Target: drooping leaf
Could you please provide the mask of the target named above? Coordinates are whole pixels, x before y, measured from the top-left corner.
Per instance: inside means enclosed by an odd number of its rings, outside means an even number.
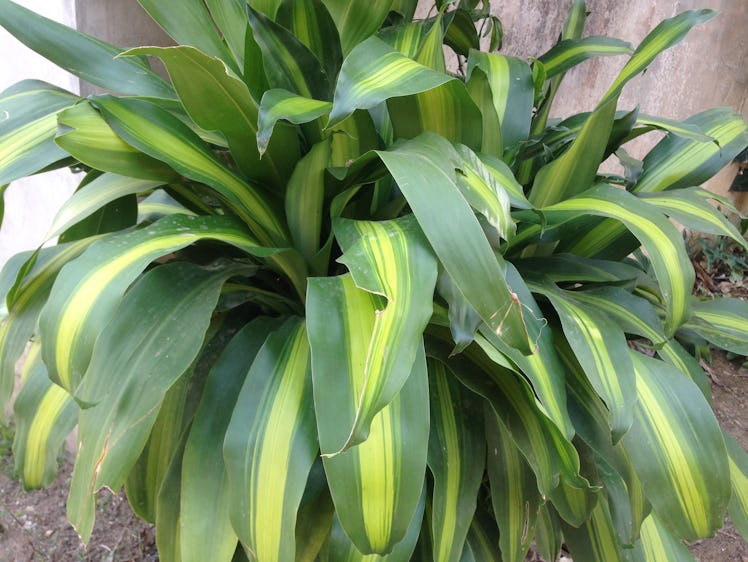
[[[460,159],[447,141],[432,134],[426,133],[389,151],[378,151],[379,155],[397,182],[440,261],[464,296],[488,326],[511,346],[528,353],[535,344],[530,338],[522,311],[522,306],[505,282],[498,259],[491,249],[474,214],[460,193],[456,183],[455,169],[460,167]]]
[[[607,502],[604,498],[600,498],[590,518],[577,528],[562,522],[564,537],[573,557],[576,559],[593,562],[623,562],[624,558],[611,520]]]
[[[23,385],[14,402],[16,429],[13,446],[15,461],[15,471],[21,476],[25,490],[49,486],[56,476],[58,467],[58,457],[67,437],[77,423],[78,407],[69,393],[49,380],[44,366],[39,357],[39,343],[30,349],[24,368]]]
[[[294,560],[296,547],[293,539],[297,513],[309,472],[318,450],[315,432],[309,347],[304,323],[298,319],[289,319],[279,329],[268,336],[253,361],[237,399],[236,407],[227,428],[223,449],[228,481],[229,510],[232,524],[245,550],[258,560]]]
[[[556,560],[561,549],[563,541],[560,522],[551,505],[546,502],[540,506],[536,522],[536,533],[535,540],[539,553],[547,560]]]
[[[543,64],[547,79],[566,72],[571,68],[591,58],[599,56],[613,56],[633,53],[629,43],[613,38],[601,36],[590,36],[585,38],[575,39],[565,39],[560,41],[551,49],[537,59]]]
[[[283,89],[270,89],[264,93],[259,107],[258,126],[256,137],[256,144],[261,154],[265,153],[271,140],[276,124],[280,120],[285,120],[297,125],[310,122],[329,113],[332,106],[330,102],[317,100],[297,95]]]
[[[693,315],[683,327],[696,333],[714,345],[740,355],[748,355],[748,302],[741,299],[729,297],[722,297],[706,301],[699,301],[694,299],[692,307]]]
[[[544,214],[552,219],[554,213],[572,211],[613,218],[621,221],[639,240],[648,251],[659,283],[667,313],[665,328],[667,335],[671,335],[689,316],[690,300],[690,292],[694,282],[695,275],[680,234],[677,230],[664,216],[629,193],[604,184],[601,184],[580,195],[544,209]],[[575,246],[571,252],[587,255],[586,248]]]
[[[634,422],[622,442],[640,479],[646,495],[661,520],[679,537],[688,540],[710,536],[721,526],[724,513],[730,496],[728,459],[720,429],[708,404],[695,384],[684,374],[665,363],[631,352],[637,377],[636,385],[638,400],[635,412]]]
[[[182,262],[172,262],[155,268],[143,276],[124,298],[118,311],[96,342],[87,374],[77,392],[76,400],[91,406],[81,411],[79,418],[79,445],[67,507],[68,517],[86,542],[90,536],[95,514],[95,492],[104,485],[117,490],[122,484],[145,444],[165,394],[197,356],[222,286],[228,277],[241,273],[244,266],[203,268]]]
[[[104,239],[93,245],[83,256],[66,267],[58,278],[40,318],[40,332],[45,343],[42,352],[51,379],[70,391],[74,390],[86,370],[95,340],[109,321],[125,290],[151,261],[202,239],[221,240],[251,253],[267,254],[268,250],[260,249],[238,222],[228,217],[199,217],[176,215],[166,217],[144,229]]]
[[[459,560],[468,531],[475,512],[478,491],[485,468],[486,446],[480,414],[481,410],[479,401],[448,372],[443,364],[433,358],[428,360],[431,412],[431,427],[429,441],[428,465],[434,479],[434,489],[431,507],[431,518],[434,560],[441,562],[455,562]]]
[[[220,163],[204,143],[185,125],[175,117],[152,103],[142,100],[121,98],[105,95],[96,97],[96,104],[102,111],[110,126],[128,143],[147,154],[163,161],[185,176],[209,185],[232,206],[234,211],[248,224],[260,241],[265,244],[283,246],[286,239],[285,228],[277,212],[265,197],[256,189]]]
[[[674,562],[694,562],[694,557],[680,540],[671,533],[655,514],[651,514],[641,525],[641,541],[633,553],[633,559],[637,562],[656,562],[660,560],[666,560]]]
[[[485,420],[488,455],[488,471],[491,487],[491,496],[494,514],[499,528],[499,543],[503,560],[507,562],[522,562],[530,546],[534,533],[536,518],[541,501],[534,475],[504,425],[498,421],[493,410],[486,408]]]
[[[27,81],[15,85],[2,93],[0,99],[0,168],[0,185],[5,185],[17,179],[36,173],[65,158],[67,154],[55,145],[54,140],[57,129],[57,115],[66,108],[75,104],[78,98],[74,95],[41,82]]]
[[[123,50],[37,14],[9,0],[1,0],[0,5],[0,24],[20,41],[50,61],[85,81],[126,94],[170,98],[174,96],[172,89],[157,73],[153,72],[143,59],[122,59],[116,58]]]
[[[259,109],[245,84],[239,79],[233,76],[222,61],[204,54],[193,47],[180,46],[167,48],[143,47],[127,51],[127,55],[146,55],[157,56],[164,62],[179,97],[187,112],[197,125],[205,129],[218,131],[225,136],[233,157],[243,174],[250,180],[281,188],[288,179],[287,169],[292,166],[298,156],[297,139],[293,131],[287,129],[279,130],[274,145],[263,155],[255,149]]]

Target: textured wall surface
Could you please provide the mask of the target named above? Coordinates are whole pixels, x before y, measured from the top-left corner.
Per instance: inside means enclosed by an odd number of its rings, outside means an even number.
[[[74,189],[77,182],[69,171],[63,170],[42,174],[33,178],[13,182],[5,194],[5,216],[0,233],[0,265],[16,252],[36,248],[40,244],[58,208]],[[0,92],[20,80],[31,78],[46,81],[71,91],[78,91],[78,79],[49,63],[44,59],[22,45],[4,30],[0,28],[0,74]],[[19,3],[54,20],[70,25],[75,25],[74,0],[20,0]]]

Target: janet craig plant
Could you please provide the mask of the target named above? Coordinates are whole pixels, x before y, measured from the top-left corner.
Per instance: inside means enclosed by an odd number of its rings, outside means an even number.
[[[556,558],[563,540],[577,560],[662,560],[689,556],[680,541],[710,536],[721,526],[726,508],[742,534],[748,534],[748,458],[714,420],[708,378],[680,340],[698,338],[746,355],[748,304],[737,300],[692,298],[693,271],[680,234],[669,220],[746,243],[698,186],[745,148],[747,126],[733,110],[713,109],[679,122],[616,108],[623,86],[713,12],[687,11],[657,26],[636,49],[616,38],[582,37],[585,3],[574,0],[559,44],[532,62],[480,51],[476,23],[490,13],[476,2],[439,2],[430,20],[414,21],[415,1],[376,0],[358,8],[340,0],[269,2],[235,0],[139,1],[180,46],[121,50],[37,16],[8,0],[0,0],[0,24],[51,61],[114,93],[81,98],[39,81],[21,81],[0,96],[0,185],[49,168],[70,166],[86,174],[55,220],[48,238],[61,235],[58,245],[13,257],[0,276],[7,311],[0,327],[0,384],[4,404],[12,393],[15,363],[31,339],[16,407],[15,460],[28,488],[51,482],[62,440],[77,424],[79,444],[67,513],[85,541],[90,537],[98,488],[124,486],[135,512],[155,524],[161,560],[364,560],[522,560],[533,538],[546,559]],[[565,71],[585,59],[606,54],[629,59],[594,111],[549,124],[549,109]],[[626,142],[655,128],[668,133],[627,179],[597,174],[600,163]],[[458,53],[465,75],[447,73],[442,44]],[[161,58],[169,73],[168,82],[149,69],[146,56]],[[641,247],[649,261],[630,258]]]

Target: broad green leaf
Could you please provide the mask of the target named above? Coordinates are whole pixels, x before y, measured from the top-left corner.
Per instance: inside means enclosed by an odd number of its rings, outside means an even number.
[[[637,401],[634,422],[622,442],[640,479],[646,495],[658,515],[678,537],[689,540],[710,536],[721,526],[724,513],[730,496],[728,459],[720,429],[708,404],[695,384],[684,374],[663,362],[632,352],[637,379]]]
[[[520,142],[527,140],[530,130],[530,121],[532,114],[534,91],[531,69],[527,63],[521,59],[472,50],[468,58],[468,64],[467,75],[469,79],[474,69],[478,68],[485,73],[492,95],[494,107],[501,125],[501,135],[504,152]]]
[[[253,31],[253,38],[261,49],[265,71],[270,88],[287,90],[304,97],[327,100],[331,92],[331,80],[335,77],[328,77],[322,68],[320,62],[310,49],[290,31],[269,19],[261,13],[249,8],[249,22]]]
[[[175,117],[152,103],[142,100],[119,98],[106,95],[97,97],[95,102],[112,128],[129,144],[151,156],[167,163],[183,175],[211,186],[224,199],[232,206],[234,211],[248,224],[262,244],[283,246],[287,236],[278,212],[259,191],[220,163],[204,143]]]
[[[308,476],[318,449],[315,431],[309,344],[304,323],[298,319],[288,319],[281,328],[269,335],[253,361],[240,392],[226,432],[223,448],[228,484],[229,509],[232,525],[247,553],[257,560],[294,561],[296,516]]]
[[[561,530],[561,525],[558,517],[550,504],[545,503],[540,506],[536,522],[535,534],[535,540],[538,551],[545,560],[556,560],[561,549],[563,541]]]
[[[748,302],[738,298],[723,297],[705,301],[699,301],[694,299],[692,307],[693,315],[683,327],[692,330],[714,345],[740,355],[748,355]]]
[[[493,94],[486,73],[479,68],[474,68],[466,82],[466,87],[469,95],[481,113],[482,135],[480,147],[481,153],[489,154],[497,160],[503,153],[503,145],[501,135],[501,125],[493,99]]]
[[[264,93],[259,107],[258,124],[255,141],[260,154],[264,154],[271,140],[276,124],[280,120],[285,120],[297,125],[310,122],[329,113],[332,106],[330,102],[317,100],[294,94],[286,90],[278,89],[270,89]]]
[[[193,47],[181,46],[164,48],[144,47],[127,51],[126,55],[149,55],[159,57],[165,64],[178,95],[187,112],[197,125],[204,129],[218,131],[225,136],[233,157],[244,176],[251,180],[281,188],[289,178],[287,170],[295,162],[298,152],[295,132],[287,129],[279,130],[275,142],[263,157],[256,149],[256,136],[258,128],[258,107],[245,84],[233,75],[221,60],[208,56]]]
[[[334,522],[334,507],[328,486],[321,457],[317,456],[309,475],[299,508],[297,516],[295,534],[297,548],[295,562],[317,562],[322,548],[330,536]]]
[[[492,330],[511,346],[529,353],[535,344],[530,338],[523,314],[521,302],[513,294],[504,280],[499,257],[494,254],[472,210],[459,191],[455,170],[460,167],[461,160],[449,142],[435,135],[424,134],[413,140],[402,144],[393,150],[377,152],[397,182],[438,258],[467,300]]]
[[[240,70],[244,68],[245,58],[247,23],[246,3],[242,0],[206,0],[206,4],[210,12],[210,15],[221,33],[225,42],[232,54]]]
[[[250,0],[249,5],[255,10],[265,14],[269,18],[274,21],[276,18],[278,11],[284,3],[285,0]]]
[[[2,93],[0,100],[0,185],[7,184],[15,180],[38,172],[50,165],[65,158],[67,154],[54,144],[54,138],[57,131],[57,114],[76,103],[78,98],[74,95],[41,82],[29,81],[20,83]]]
[[[573,437],[574,430],[566,408],[566,394],[564,380],[564,369],[554,349],[552,330],[548,329],[545,319],[529,288],[511,263],[507,263],[505,268],[507,281],[523,305],[526,316],[535,320],[540,327],[534,342],[535,352],[529,355],[511,347],[494,333],[484,326],[480,328],[480,332],[490,346],[508,358],[530,382],[543,411],[569,440]]]
[[[434,133],[456,142],[462,143],[476,150],[482,146],[482,121],[481,112],[471,98],[464,84],[456,80],[452,80],[435,88],[409,96],[399,96],[388,99],[387,105],[392,121],[395,138],[411,139],[426,131]]]
[[[671,190],[663,192],[653,193],[642,192],[637,195],[651,205],[659,208],[667,215],[685,227],[718,236],[728,237],[743,247],[744,250],[748,250],[748,243],[735,226],[716,208],[709,202],[713,200],[724,203],[721,197],[700,188],[683,188],[676,191]]]
[[[512,262],[522,274],[532,280],[545,277],[559,284],[570,283],[618,284],[637,280],[642,274],[641,269],[626,263],[609,260],[592,259],[565,253],[557,253],[550,256],[539,258],[513,259]]]
[[[541,502],[541,498],[534,475],[504,425],[497,419],[494,411],[486,407],[485,412],[486,437],[488,453],[488,472],[490,480],[493,510],[499,529],[499,544],[503,560],[507,562],[522,562],[530,546],[534,533],[536,517]]]
[[[296,165],[287,186],[285,202],[287,220],[294,245],[305,259],[311,261],[320,248],[324,198],[325,192],[325,172],[329,162],[331,151],[331,143],[327,140],[314,144],[311,149]]]
[[[532,206],[526,198],[524,194],[523,189],[508,166],[501,160],[495,156],[478,152],[478,156],[489,173],[493,176],[496,181],[507,193],[512,207],[523,209],[530,209]]]
[[[333,278],[310,279],[308,309],[310,340],[320,366],[314,369],[315,387],[321,389],[336,384],[350,396],[345,402],[333,401],[333,397],[317,396],[322,454],[341,452],[365,440],[369,425],[376,414],[392,400],[408,377],[421,344],[421,336],[432,314],[432,301],[436,278],[436,261],[414,220],[407,218],[394,221],[374,222],[337,220],[333,229],[344,251],[339,261],[347,266],[352,275]],[[321,289],[329,285],[329,293]]]
[[[448,305],[448,312],[449,324],[454,344],[453,354],[461,353],[474,339],[477,331],[482,322],[479,316],[462,295],[452,279],[446,271],[442,271],[439,276],[437,287],[439,293]]]
[[[174,199],[163,190],[156,190],[150,195],[144,198],[138,205],[138,224],[145,222],[153,222],[165,216],[179,214],[196,216],[196,213],[189,210]]]
[[[447,358],[442,344],[438,342],[433,346],[429,345],[429,355],[441,360],[455,376],[472,391],[486,398],[490,403],[500,422],[503,423],[535,474],[541,495],[548,496],[559,484],[560,478],[564,478],[569,484],[581,488],[587,487],[588,483],[579,474],[579,458],[573,446],[539,407],[528,383],[519,375],[500,367],[474,346],[469,347],[463,354]]]
[[[391,552],[385,555],[372,554],[364,555],[359,552],[346,534],[337,516],[334,521],[330,536],[321,553],[320,562],[408,562],[413,560],[412,555],[418,540],[424,513],[426,492],[425,485],[418,506],[404,538],[394,546]]]
[[[459,8],[452,13],[453,17],[447,28],[444,39],[444,43],[450,47],[457,53],[467,58],[471,49],[480,49],[480,39],[474,22],[469,10]]]
[[[625,559],[621,550],[610,516],[607,500],[600,498],[589,519],[577,528],[562,522],[564,537],[574,559],[593,562],[623,562]]]
[[[39,343],[33,345],[26,360],[24,371],[23,385],[14,402],[16,429],[13,446],[15,461],[15,470],[22,479],[25,489],[47,487],[52,483],[57,473],[58,465],[57,459],[68,435],[77,423],[78,407],[69,393],[49,380],[44,366],[39,357]]]
[[[78,104],[61,112],[58,117],[59,128],[55,143],[65,151],[81,162],[95,169],[124,176],[146,180],[168,182],[178,179],[178,174],[164,163],[134,148],[121,139],[111,128],[100,114],[86,101]]]
[[[44,341],[43,354],[51,379],[70,391],[74,390],[86,370],[94,343],[111,316],[128,286],[153,260],[203,239],[220,240],[252,254],[266,255],[273,250],[261,249],[236,220],[226,217],[201,217],[174,215],[165,218],[141,230],[106,238],[92,245],[86,253],[66,267],[57,280],[40,318],[40,332]]]
[[[99,176],[78,190],[66,201],[58,212],[45,239],[51,239],[92,214],[109,203],[123,197],[148,192],[161,185],[161,181],[145,180],[108,173]]]
[[[499,532],[494,521],[490,516],[484,515],[476,515],[471,524],[464,550],[460,562],[501,562],[499,547]]]
[[[591,36],[577,39],[564,39],[560,41],[551,49],[537,59],[542,63],[546,73],[546,78],[550,79],[591,58],[599,56],[613,56],[627,54],[632,54],[631,44],[618,39],[602,36]]]
[[[358,550],[364,554],[387,554],[398,548],[398,544],[411,537],[413,519],[418,517],[423,502],[421,490],[424,486],[424,473],[426,468],[429,425],[428,387],[425,357],[421,346],[409,377],[398,395],[374,417],[368,439],[361,444],[333,457],[323,457],[326,474],[341,525]],[[320,402],[315,402],[318,417],[320,412]]]
[[[331,82],[335,80],[343,60],[339,35],[334,22],[323,2],[316,0],[297,0],[293,2],[284,2],[280,7],[277,21],[292,32],[313,53],[323,66],[326,75]]]
[[[445,72],[444,63],[444,56],[442,52],[434,53],[434,46],[442,44],[442,30],[436,26],[441,24],[442,19],[441,14],[435,18],[424,20],[418,20],[394,26],[384,28],[377,33],[378,37],[409,58],[438,71]],[[426,43],[430,43],[429,48],[426,47]],[[424,49],[427,50],[421,54]]]
[[[92,406],[81,411],[79,418],[79,447],[67,507],[69,518],[85,542],[90,537],[95,513],[95,492],[104,486],[117,490],[122,484],[145,444],[165,394],[186,370],[198,353],[223,284],[230,277],[242,272],[242,266],[202,268],[184,262],[174,262],[154,268],[142,277],[126,295],[115,315],[97,340],[87,374],[77,393],[77,401]]]
[[[209,56],[219,58],[235,70],[239,68],[222,39],[206,5],[202,0],[138,0],[139,3],[160,27],[175,40],[178,44],[192,46]]]
[[[644,520],[641,527],[641,543],[634,552],[633,559],[637,562],[657,562],[666,560],[670,562],[695,562],[694,558],[685,545],[673,535],[654,513]]]
[[[573,293],[561,290],[554,286],[544,285],[541,291],[550,301],[558,314],[563,328],[563,334],[574,352],[588,379],[597,393],[605,402],[610,412],[610,426],[615,443],[628,431],[633,419],[633,409],[636,399],[636,381],[627,343],[623,330],[613,321],[600,314],[597,308],[587,307],[581,302],[575,299]]]
[[[658,356],[665,361],[688,375],[699,388],[706,399],[712,405],[712,400],[711,381],[697,359],[690,353],[675,339],[670,339],[661,347],[656,349]]]
[[[61,268],[69,261],[76,258],[93,240],[84,240],[63,245],[40,250],[31,264],[32,268],[28,275],[17,283],[12,300],[9,295],[0,305],[0,412],[4,413],[13,391],[15,380],[15,366],[36,328],[39,316],[53,283]],[[11,259],[5,267],[15,269],[14,265],[26,261],[32,253],[25,253]]]
[[[723,436],[729,457],[731,488],[732,486],[732,495],[729,504],[729,512],[731,520],[744,539],[748,541],[748,455],[732,436],[723,430]]]
[[[694,282],[695,275],[681,236],[677,229],[657,210],[639,200],[630,193],[604,184],[600,184],[578,196],[556,204],[542,211],[553,222],[555,213],[573,212],[614,218],[622,222],[638,239],[648,252],[659,283],[667,313],[665,325],[666,334],[671,335],[690,316],[690,292]],[[572,248],[572,253],[586,254],[586,248]]]
[[[327,127],[332,127],[344,119],[356,109],[371,109],[390,98],[412,95],[429,90],[453,80],[450,76],[433,70],[412,60],[393,48],[377,37],[372,37],[356,46],[344,61],[336,85],[332,111]]]
[[[701,126],[688,120],[682,121],[647,114],[639,113],[636,119],[636,123],[637,129],[631,133],[630,137],[635,134],[638,136],[639,132],[647,132],[650,130],[661,130],[682,138],[698,141],[703,143],[710,142],[715,142],[714,138],[704,133]]]
[[[331,133],[331,145],[330,166],[349,169],[360,156],[368,154],[375,156],[370,152],[380,147],[380,141],[372,118],[368,111],[357,110],[347,118],[330,129]],[[373,162],[377,164],[384,174],[384,166],[375,158]]]
[[[460,558],[468,531],[475,512],[478,491],[485,469],[486,447],[481,417],[481,407],[477,398],[460,384],[446,369],[442,363],[434,359],[429,359],[428,363],[431,412],[431,423],[428,452],[428,465],[434,480],[434,488],[431,506],[431,518],[434,560],[440,562],[457,562]]]
[[[367,3],[366,10],[362,10],[354,3],[344,0],[322,0],[335,23],[340,35],[341,47],[344,55],[348,56],[354,48],[379,30],[393,5],[393,0],[373,0]]]
[[[8,0],[0,0],[0,25],[28,47],[62,68],[88,82],[126,94],[170,98],[174,96],[172,88],[141,59],[122,59],[116,58],[123,50],[39,15]]]
[[[181,562],[181,549],[180,538],[181,534],[180,515],[180,500],[181,468],[183,457],[184,437],[179,449],[174,456],[159,490],[158,489],[156,516],[155,524],[156,530],[156,543],[160,562]]]

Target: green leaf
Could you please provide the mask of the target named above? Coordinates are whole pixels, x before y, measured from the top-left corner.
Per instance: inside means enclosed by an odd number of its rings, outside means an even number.
[[[287,187],[285,204],[287,221],[294,245],[305,259],[311,261],[320,248],[325,186],[325,172],[329,162],[331,151],[331,143],[326,140],[315,144],[311,149],[296,165]]]
[[[320,558],[321,562],[408,562],[412,560],[412,555],[418,539],[424,512],[426,491],[424,486],[416,511],[404,538],[394,546],[391,552],[385,555],[370,554],[366,555],[360,553],[345,532],[338,518],[335,518],[331,532],[327,542],[324,546]]]
[[[314,53],[291,32],[266,17],[261,13],[249,8],[249,22],[252,28],[254,38],[261,50],[265,70],[270,88],[284,89],[304,97],[327,100],[331,91],[330,77],[326,75]]]
[[[662,130],[681,138],[693,140],[704,143],[709,142],[715,142],[714,138],[704,133],[700,125],[692,122],[669,119],[659,116],[655,116],[639,113],[636,119],[636,126],[641,127],[636,132],[632,131],[630,137],[640,132],[647,132],[650,130]]]
[[[332,106],[330,102],[316,100],[294,94],[286,90],[278,89],[270,89],[264,93],[259,107],[258,126],[256,134],[256,144],[260,153],[264,154],[268,147],[277,122],[282,119],[297,125],[310,122],[329,113]]]
[[[62,68],[84,80],[98,86],[133,95],[144,95],[163,98],[172,98],[174,94],[170,86],[141,59],[118,59],[121,49],[34,13],[9,0],[0,0],[0,25],[28,47]]]
[[[33,345],[26,359],[23,374],[23,385],[14,402],[16,429],[13,446],[15,461],[15,470],[22,478],[25,489],[47,487],[52,483],[57,473],[58,465],[58,457],[67,437],[77,423],[78,407],[70,394],[50,381],[39,355],[39,343]]]
[[[206,5],[202,0],[138,0],[139,4],[144,8],[155,22],[180,45],[186,45],[194,47],[209,56],[217,57],[237,71],[238,67],[222,39]]]
[[[313,465],[302,498],[297,517],[295,533],[297,548],[295,562],[317,562],[322,548],[330,536],[334,522],[334,505],[329,491],[321,457],[317,456]]]
[[[658,356],[665,361],[689,376],[699,388],[706,399],[712,405],[711,381],[697,359],[692,355],[675,339],[670,339],[662,347],[657,349]]]
[[[564,537],[574,559],[595,562],[623,562],[624,558],[619,545],[611,519],[607,502],[604,498],[600,498],[589,519],[577,528],[562,522]]]
[[[468,58],[471,49],[480,49],[480,39],[475,24],[469,10],[459,8],[452,13],[453,17],[447,28],[444,41],[451,48],[458,54]]]
[[[350,393],[347,402],[334,402],[319,408],[320,441],[323,454],[341,452],[365,440],[372,418],[392,400],[407,379],[421,343],[421,335],[432,314],[432,298],[436,280],[436,261],[412,217],[394,221],[372,222],[339,220],[335,222],[335,233],[344,251],[341,261],[350,269],[351,277],[310,279],[308,307],[310,339],[314,353],[318,354],[319,366],[314,369],[315,387],[325,388],[334,383],[326,377],[335,376],[335,383]],[[387,300],[385,304],[372,295],[381,295]],[[339,365],[340,361],[350,362],[346,367]],[[346,373],[344,385],[339,373]],[[333,400],[320,396],[317,400]],[[325,286],[330,287],[328,292],[321,290]]]
[[[665,363],[632,352],[637,379],[637,403],[633,425],[622,441],[650,502],[658,515],[678,537],[689,540],[711,536],[722,525],[724,513],[730,496],[728,459],[720,429],[708,404],[697,387],[687,376]]]
[[[429,90],[453,80],[450,76],[433,70],[412,60],[393,48],[377,37],[372,37],[356,46],[344,61],[336,85],[332,111],[327,127],[331,127],[342,121],[356,109],[371,109],[390,98],[412,95]]]
[[[543,210],[544,215],[553,221],[555,213],[575,212],[614,218],[621,221],[638,239],[648,252],[659,283],[667,313],[665,325],[666,334],[670,335],[690,316],[690,293],[695,277],[694,271],[684,246],[682,237],[676,228],[656,210],[627,192],[604,184],[600,184],[584,193]],[[585,255],[587,248],[576,246],[570,252]]]
[[[206,0],[206,4],[210,12],[210,15],[220,31],[240,70],[244,68],[247,25],[246,3],[242,0]]]
[[[748,243],[735,226],[716,208],[709,202],[713,200],[721,202],[722,198],[703,189],[695,187],[656,193],[638,192],[638,196],[651,205],[659,208],[670,217],[687,228],[719,236],[727,236],[743,247],[744,250],[748,250]]]
[[[57,131],[57,115],[64,109],[73,105],[78,100],[76,96],[41,82],[30,81],[22,82],[3,92],[0,98],[0,174],[0,186],[15,180],[38,172],[50,165],[68,156],[54,144],[54,137]]]
[[[485,469],[486,446],[480,415],[481,408],[478,399],[466,389],[449,373],[441,362],[430,358],[428,362],[431,414],[431,425],[428,451],[428,464],[434,479],[434,487],[431,514],[434,560],[441,562],[458,561],[475,511],[478,491]]]
[[[231,522],[245,550],[258,560],[294,560],[296,516],[310,469],[318,450],[315,432],[309,347],[304,323],[298,319],[288,319],[281,328],[269,335],[254,360],[242,387],[227,430],[223,448],[229,487],[228,493]]]
[[[203,239],[221,240],[253,254],[265,255],[273,250],[260,249],[238,222],[228,217],[198,217],[175,215],[167,217],[144,229],[104,239],[96,243],[80,258],[70,264],[58,278],[40,318],[40,332],[44,341],[43,354],[51,379],[70,391],[74,390],[87,368],[94,342],[111,317],[123,294],[132,281],[155,259]]]
[[[108,204],[122,197],[147,192],[163,184],[160,181],[146,180],[106,173],[97,177],[76,191],[63,205],[56,215],[48,233],[45,237],[46,241],[53,238]]]
[[[476,515],[471,524],[462,558],[461,557],[460,562],[501,562],[498,545],[499,545],[499,533],[494,521],[490,517],[483,515]]]
[[[185,125],[172,115],[155,105],[144,100],[117,98],[110,96],[98,96],[95,101],[107,120],[120,137],[136,148],[167,163],[183,175],[211,186],[232,206],[234,210],[250,227],[261,242],[267,245],[283,245],[286,240],[285,228],[276,210],[259,191],[222,165],[204,143]]]
[[[695,560],[693,556],[682,542],[670,532],[654,513],[644,520],[641,527],[641,543],[634,552],[634,561],[639,562],[657,562],[663,560],[675,562],[694,562]]]
[[[379,30],[393,5],[393,0],[373,0],[367,3],[366,10],[358,9],[356,5],[346,0],[322,0],[338,28],[343,54],[347,57],[353,49]]]
[[[544,285],[541,292],[548,298],[559,315],[563,329],[564,336],[569,343],[590,382],[597,393],[605,402],[610,412],[610,425],[614,444],[625,434],[633,421],[636,381],[627,343],[624,333],[617,324],[600,314],[597,308],[587,307],[581,302],[576,300],[571,292],[563,291],[554,286]]]
[[[496,157],[489,154],[478,153],[478,156],[487,170],[494,178],[498,184],[505,190],[509,197],[511,203],[511,207],[523,209],[529,209],[533,207],[526,198],[524,194],[523,189],[515,177],[512,171],[503,161]]]
[[[599,56],[613,56],[632,53],[631,44],[618,39],[602,36],[591,36],[577,39],[564,39],[560,41],[551,49],[539,57],[539,61],[543,64],[546,74],[546,78],[550,79],[557,75],[565,73],[571,68],[591,58]]]
[[[333,457],[323,457],[328,482],[342,527],[360,552],[366,554],[385,554],[396,551],[403,542],[412,540],[413,522],[417,518],[416,527],[420,529],[419,513],[423,504],[424,473],[426,468],[429,425],[428,387],[425,357],[421,346],[407,381],[397,396],[374,417],[368,439],[359,445]],[[316,401],[318,420],[321,405]]]
[[[742,299],[727,297],[723,297],[708,301],[699,301],[694,299],[692,307],[693,313],[692,318],[682,327],[693,331],[714,345],[740,355],[748,355],[748,302]]]
[[[494,411],[486,407],[485,412],[486,437],[488,452],[488,472],[490,480],[493,510],[499,529],[499,544],[503,560],[507,562],[522,562],[530,546],[534,533],[536,517],[541,502],[541,498],[534,475],[504,425],[498,420]]]
[[[503,154],[503,145],[501,135],[501,125],[493,99],[493,94],[486,73],[479,68],[474,68],[466,82],[466,87],[469,95],[481,113],[482,135],[480,149],[482,153],[486,153],[497,159]]]
[[[95,491],[104,486],[117,490],[122,484],[145,444],[165,394],[196,357],[218,299],[221,287],[228,277],[243,271],[238,266],[202,268],[187,263],[173,262],[155,268],[143,276],[124,298],[116,313],[96,342],[87,374],[77,393],[78,401],[92,406],[81,411],[79,418],[79,447],[67,506],[69,518],[85,542],[90,537],[95,513]]]
[[[536,522],[536,533],[535,540],[538,551],[545,560],[556,560],[561,549],[563,540],[562,537],[560,521],[549,503],[545,503],[540,506]]]
[[[730,476],[732,491],[732,495],[729,504],[729,512],[731,520],[744,539],[748,541],[748,455],[732,436],[723,430],[723,435],[725,443],[729,456]]]
[[[149,156],[127,144],[115,133],[100,114],[93,108],[89,102],[85,101],[61,112],[58,117],[60,128],[54,143],[81,162],[95,169],[135,178],[154,181],[168,182],[178,179],[178,174],[163,162]]]
[[[464,296],[488,326],[511,346],[530,353],[534,344],[531,340],[524,320],[520,301],[514,297],[502,274],[499,257],[494,254],[473,212],[459,191],[455,170],[461,166],[461,160],[449,142],[435,135],[427,133],[392,150],[377,152],[397,182],[438,258]]]
[[[527,63],[521,59],[472,50],[468,59],[467,76],[468,80],[476,67],[485,73],[492,93],[493,104],[501,126],[501,136],[504,150],[509,149],[518,143],[526,140],[529,136],[534,94],[534,88],[531,69]]]
[[[149,55],[159,57],[166,66],[178,95],[187,112],[197,125],[206,130],[218,131],[225,136],[233,157],[242,173],[250,180],[282,188],[289,177],[287,171],[297,159],[298,149],[293,146],[297,142],[295,133],[289,129],[279,130],[275,142],[261,160],[261,153],[255,149],[258,126],[258,107],[245,84],[233,75],[221,60],[208,56],[193,47],[181,46],[168,48],[144,47],[127,51],[126,55]]]

